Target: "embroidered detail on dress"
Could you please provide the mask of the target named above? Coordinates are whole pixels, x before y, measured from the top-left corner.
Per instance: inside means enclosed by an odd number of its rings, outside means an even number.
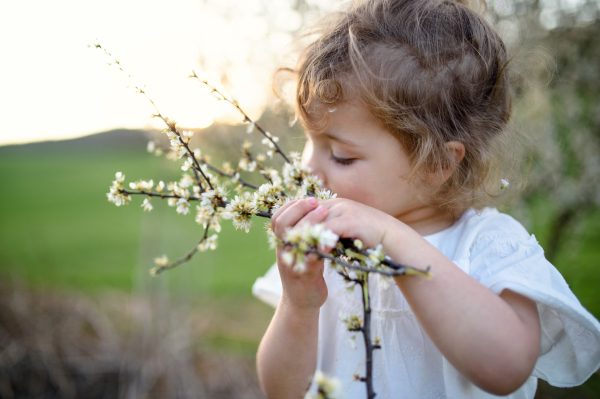
[[[509,234],[504,232],[500,233],[495,232],[493,233],[483,233],[474,240],[469,249],[469,253],[471,254],[476,246],[478,247],[483,246],[492,248],[501,257],[506,257],[519,250],[520,245],[534,246],[538,245],[538,242],[534,235],[525,238],[518,235]]]
[[[394,309],[374,307],[373,306],[372,310],[374,318],[387,319],[415,318],[414,313],[409,309]]]
[[[442,392],[428,391],[425,395],[424,399],[446,399],[446,397],[445,393]]]
[[[593,334],[587,329],[580,324],[572,321],[567,322],[569,323],[564,323],[571,327],[570,331],[572,333],[571,339],[575,347],[580,347],[586,350],[593,350],[594,346],[595,338]]]
[[[422,358],[423,354],[423,349],[418,347],[412,346],[401,346],[400,350],[402,354],[405,359],[411,362],[413,362]]]

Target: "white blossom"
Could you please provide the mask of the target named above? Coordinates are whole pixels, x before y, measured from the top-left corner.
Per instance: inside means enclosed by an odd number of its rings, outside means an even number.
[[[113,181],[108,193],[106,194],[109,202],[113,203],[117,206],[128,204],[128,203],[131,198],[129,195],[123,192],[123,184],[125,177],[120,171],[115,174],[116,179]]]
[[[301,187],[302,191],[302,196],[307,197],[311,195],[311,193],[315,194],[321,187],[324,182],[315,175],[308,175],[303,178]]]
[[[280,197],[283,190],[281,186],[269,183],[264,183],[266,184],[261,185],[258,190],[254,192],[254,199],[257,207],[263,207],[271,210],[277,203],[278,198]]]
[[[296,256],[296,262],[294,268],[295,271],[302,272],[305,270],[306,266],[304,262],[304,254],[310,249],[316,248],[320,245],[325,245],[331,247],[335,247],[339,239],[339,237],[329,229],[325,229],[323,224],[310,225],[307,223],[297,225],[287,230],[284,235],[283,241],[292,245],[290,252]]]
[[[158,185],[156,187],[156,191],[162,194],[163,191],[165,187],[165,185],[163,181],[160,181]]]
[[[147,152],[152,153],[155,151],[156,147],[156,145],[154,141],[149,141],[147,145]]]
[[[248,127],[246,132],[249,134],[253,132],[255,128],[255,122],[251,122],[249,126]]]
[[[179,198],[177,201],[176,205],[177,205],[176,211],[178,214],[182,214],[186,215],[189,211],[189,202],[184,198]]]
[[[179,182],[179,186],[185,188],[189,187],[194,183],[194,179],[190,175],[186,174],[183,174],[181,179]]]
[[[270,140],[269,138],[265,138],[262,140],[262,144],[267,145],[268,145],[269,148],[275,148],[275,144],[274,146],[272,139]]]
[[[198,249],[201,251],[206,251],[207,249],[214,250],[216,249],[217,245],[217,241],[218,235],[216,234],[211,235],[213,236],[208,237],[204,240],[198,245]]]
[[[256,207],[256,202],[244,196],[237,196],[227,205],[226,209],[228,213],[227,217],[232,219],[235,227],[244,230],[248,233],[250,228],[252,225],[251,217],[255,215],[257,210]]]
[[[169,140],[173,140],[178,137],[176,133],[175,133],[169,129],[166,129],[165,131],[169,139]]]
[[[345,312],[340,312],[339,316],[338,316],[341,322],[345,324],[346,328],[350,331],[357,331],[361,329],[363,325],[363,322],[360,316],[356,314],[350,314],[350,315],[343,313]]]
[[[193,169],[194,165],[194,163],[192,159],[188,157],[184,163],[184,165],[180,168],[184,171],[186,171],[190,169]]]
[[[320,200],[323,200],[337,198],[337,194],[332,193],[330,190],[327,190],[322,188],[318,188],[315,192],[315,197]]]
[[[150,200],[149,198],[145,198],[141,206],[142,208],[143,206],[144,211],[150,211],[154,208],[153,207],[150,202]]]
[[[255,171],[256,167],[257,167],[257,163],[253,161],[251,162],[246,158],[241,158],[238,165],[240,169],[245,170],[243,171],[251,172]]]
[[[290,163],[286,163],[283,168],[283,181],[286,187],[290,190],[292,190],[302,183],[304,177],[310,173],[310,168],[306,166],[302,166],[299,159],[295,159]]]
[[[378,244],[375,249],[367,249],[366,251],[369,255],[366,261],[365,262],[368,267],[375,268],[381,264],[381,262],[385,260],[386,258],[385,252],[384,252],[382,244]]]
[[[304,399],[341,399],[342,395],[342,384],[340,380],[336,378],[330,377],[326,375],[320,371],[316,371],[315,375],[313,380],[317,388],[317,392],[316,394],[309,391],[306,395]]]
[[[507,180],[503,179],[501,179],[501,183],[500,190],[503,190],[509,186],[509,182]]]
[[[169,263],[169,261],[166,255],[163,255],[163,256],[159,258],[155,258],[154,261],[157,266],[167,266]]]
[[[183,140],[186,144],[189,143],[189,142],[192,137],[194,133],[193,131],[183,131],[182,134],[182,138]]]

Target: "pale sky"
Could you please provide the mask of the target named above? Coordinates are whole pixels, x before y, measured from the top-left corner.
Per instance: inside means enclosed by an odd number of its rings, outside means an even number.
[[[164,115],[174,118],[181,126],[204,127],[229,110],[224,102],[217,102],[200,83],[187,78],[192,69],[200,71],[200,59],[204,60],[205,72],[214,84],[225,71],[229,77],[230,92],[254,118],[259,116],[269,96],[269,80],[275,67],[285,61],[284,54],[289,53],[292,34],[302,23],[301,16],[290,8],[293,0],[265,1],[261,0],[71,0],[15,0],[0,2],[0,111],[3,127],[0,131],[0,144],[69,138],[120,127],[146,127],[156,123],[150,116],[152,109],[139,94],[127,89],[127,79],[115,68],[107,65],[107,59],[99,51],[87,47],[87,43],[96,39],[113,53],[138,84],[144,84]],[[229,118],[238,116],[231,112]]]
[[[150,116],[153,110],[141,96],[126,88],[129,82],[116,68],[107,66],[108,60],[102,53],[86,46],[97,38],[102,45],[113,53],[138,84],[144,84],[164,115],[174,118],[181,127],[204,127],[216,120],[234,122],[240,117],[223,102],[217,102],[200,83],[187,79],[192,69],[204,72],[211,82],[217,84],[220,76],[228,75],[227,90],[253,118],[257,118],[268,102],[274,100],[269,88],[271,76],[276,67],[293,65],[292,36],[303,24],[302,16],[291,8],[295,0],[6,0],[0,3],[0,115],[3,127],[0,131],[0,145],[43,140],[54,140],[75,137],[121,127],[133,128],[164,127]],[[304,15],[308,20],[338,5],[344,0],[304,0],[313,12]],[[552,28],[556,0],[542,0],[545,6],[541,20]],[[500,14],[513,13],[509,1],[499,0],[492,3]],[[508,19],[499,29],[507,32],[516,31]],[[562,0],[568,4],[578,5],[582,0]]]

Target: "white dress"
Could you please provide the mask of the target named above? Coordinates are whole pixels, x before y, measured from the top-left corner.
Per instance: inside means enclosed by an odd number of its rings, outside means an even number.
[[[506,398],[517,399],[534,398],[538,377],[557,387],[569,387],[581,384],[600,367],[600,323],[582,307],[559,272],[544,257],[543,250],[534,238],[514,219],[493,209],[486,209],[479,214],[472,210],[468,211],[450,228],[424,238],[449,258],[460,268],[496,294],[508,288],[537,302],[541,325],[541,344],[539,357],[532,374],[523,386]],[[372,331],[381,338],[381,350],[374,351],[374,388],[378,399],[437,399],[494,398],[498,397],[482,391],[460,374],[441,354],[426,334],[395,284],[387,284],[377,275],[369,279],[372,305]],[[347,314],[361,314],[361,297],[358,289],[350,292],[340,276],[327,265],[324,274],[328,289],[328,299],[320,310],[317,370],[341,379],[345,399],[366,398],[364,383],[353,380],[354,374],[364,375],[364,346],[361,335],[356,336],[354,349],[349,341],[353,333],[348,332],[338,317],[341,311]],[[264,277],[258,278],[253,287],[253,295],[276,307],[282,290],[277,268],[275,264]]]

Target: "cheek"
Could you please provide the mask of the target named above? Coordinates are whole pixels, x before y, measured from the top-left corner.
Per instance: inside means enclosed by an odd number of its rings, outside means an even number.
[[[374,186],[368,176],[363,176],[359,173],[350,173],[347,176],[345,173],[343,177],[338,175],[338,179],[333,179],[329,180],[329,188],[336,193],[339,197],[348,199],[368,205],[373,207],[378,208],[377,197],[379,199],[381,190]]]

